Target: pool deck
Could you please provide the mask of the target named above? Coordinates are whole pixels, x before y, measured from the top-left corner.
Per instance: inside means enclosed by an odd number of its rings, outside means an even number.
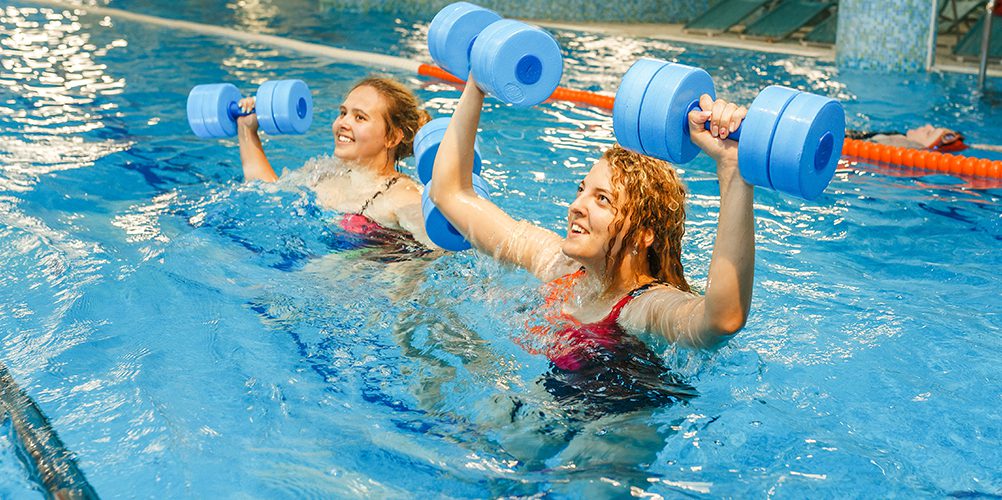
[[[797,40],[772,41],[744,36],[738,33],[726,33],[710,34],[698,32],[687,32],[682,24],[626,24],[604,23],[573,23],[533,20],[533,23],[549,28],[575,30],[617,36],[641,37],[679,42],[759,51],[769,53],[785,54],[808,57],[831,61],[835,59],[835,46],[812,44]],[[942,72],[976,74],[978,70],[978,61],[960,60],[950,52],[951,44],[947,43],[950,39],[946,37],[938,37],[936,61],[931,71]],[[987,75],[996,79],[1002,77],[1002,64],[997,60],[989,62]]]

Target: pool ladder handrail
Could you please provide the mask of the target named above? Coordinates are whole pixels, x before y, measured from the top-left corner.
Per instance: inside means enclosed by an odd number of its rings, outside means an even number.
[[[992,22],[993,24],[995,5],[998,0],[989,0],[986,4],[986,18],[984,23],[981,48],[978,78],[978,88],[979,92],[983,92],[985,85],[985,79],[987,71],[987,66],[988,54],[991,36]]]

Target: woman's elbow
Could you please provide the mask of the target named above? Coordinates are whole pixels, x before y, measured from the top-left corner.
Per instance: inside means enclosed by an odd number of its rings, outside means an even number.
[[[731,336],[739,332],[745,325],[747,321],[747,315],[743,312],[735,312],[733,313],[724,314],[716,316],[711,324],[711,329],[716,336],[723,337]]]
[[[440,202],[442,197],[441,189],[436,183],[432,182],[427,186],[428,192],[428,197],[431,201],[431,202],[437,206]]]

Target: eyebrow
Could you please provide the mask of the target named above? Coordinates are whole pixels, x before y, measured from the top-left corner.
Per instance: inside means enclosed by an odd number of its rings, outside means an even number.
[[[595,191],[605,195],[611,200],[615,198],[615,195],[613,191],[604,188],[596,187],[592,189],[596,190]],[[583,180],[579,182],[578,187],[583,190],[585,186],[585,181]]]
[[[351,112],[358,113],[365,116],[369,116],[369,114],[363,110],[359,108],[355,108],[349,109],[344,106],[345,105],[340,105],[339,108],[340,111]]]

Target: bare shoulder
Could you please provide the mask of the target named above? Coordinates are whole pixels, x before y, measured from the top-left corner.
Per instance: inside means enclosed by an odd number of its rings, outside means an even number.
[[[420,204],[422,189],[416,181],[409,176],[402,174],[387,190],[386,194],[401,201],[412,201],[416,200]]]
[[[619,322],[631,332],[646,332],[660,336],[671,342],[678,342],[693,346],[701,346],[707,344],[702,326],[702,317],[704,309],[704,298],[700,295],[690,292],[686,292],[669,285],[657,285],[632,300],[623,308]]]

